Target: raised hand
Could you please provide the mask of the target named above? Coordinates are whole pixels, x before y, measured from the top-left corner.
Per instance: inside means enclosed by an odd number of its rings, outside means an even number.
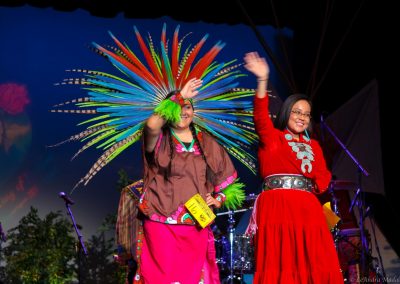
[[[199,92],[197,89],[201,87],[203,81],[199,79],[193,78],[188,81],[187,82],[181,90],[180,93],[184,99],[189,99],[197,95]]]
[[[260,55],[256,52],[251,52],[246,54],[244,58],[245,63],[244,67],[250,72],[254,74],[258,79],[268,79],[270,70],[269,66],[265,58],[258,56]]]

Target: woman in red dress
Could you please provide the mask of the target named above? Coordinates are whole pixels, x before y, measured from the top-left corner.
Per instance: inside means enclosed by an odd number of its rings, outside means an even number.
[[[324,191],[328,188],[331,177],[331,173],[327,168],[321,147],[316,140],[310,138],[311,103],[305,95],[297,94],[289,96],[283,104],[273,124],[269,115],[268,106],[267,86],[269,75],[269,67],[265,59],[260,57],[255,51],[244,55],[245,68],[257,77],[258,84],[254,102],[254,121],[259,140],[258,158],[260,175],[264,179],[262,192],[257,199],[252,219],[249,225],[248,232],[253,233],[255,242],[255,258],[256,266],[254,278],[254,283],[316,283],[320,284],[331,283],[344,283],[334,243],[323,213],[321,204],[315,195]]]

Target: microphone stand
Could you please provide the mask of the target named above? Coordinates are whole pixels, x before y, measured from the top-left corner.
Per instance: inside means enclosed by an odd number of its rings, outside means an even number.
[[[345,152],[351,159],[357,167],[358,185],[357,193],[355,195],[351,203],[349,211],[350,213],[353,209],[354,205],[357,205],[359,216],[359,225],[361,242],[362,246],[361,251],[361,276],[368,277],[368,266],[367,257],[369,254],[369,246],[364,227],[364,212],[365,196],[362,187],[362,175],[369,176],[369,174],[341,141],[335,134],[331,128],[327,125],[324,120],[323,115],[321,115],[320,125],[321,123],[321,129],[326,129]]]
[[[84,255],[87,256],[88,254],[85,246],[83,240],[83,238],[78,228],[73,215],[70,207],[71,203],[67,201],[69,200],[68,199],[64,199],[66,208],[67,208],[68,214],[70,217],[72,222],[79,241],[77,244],[77,252],[78,272],[78,283],[81,283],[81,256],[83,250]]]
[[[2,243],[5,242],[6,242],[6,236],[3,230],[2,224],[0,220],[0,254],[2,250]]]

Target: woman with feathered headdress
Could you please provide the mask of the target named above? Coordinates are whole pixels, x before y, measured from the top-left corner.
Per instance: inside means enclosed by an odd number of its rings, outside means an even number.
[[[242,183],[238,183],[237,174],[228,153],[255,173],[255,159],[249,150],[257,137],[254,131],[252,119],[252,103],[244,98],[252,96],[253,90],[237,88],[236,79],[244,75],[237,69],[241,64],[233,64],[235,60],[220,63],[214,60],[225,44],[218,42],[207,52],[200,56],[200,51],[206,40],[206,35],[196,44],[183,50],[184,37],[179,39],[177,26],[171,41],[167,40],[165,25],[161,35],[159,50],[155,47],[150,34],[146,43],[135,26],[136,37],[145,62],[127,46],[111,35],[117,47],[106,48],[94,43],[96,52],[108,59],[123,76],[97,71],[77,69],[71,71],[83,73],[85,78],[67,80],[64,84],[81,84],[88,92],[88,96],[55,106],[59,107],[75,104],[79,109],[65,110],[57,109],[52,111],[95,115],[81,124],[89,124],[86,130],[70,137],[67,141],[85,140],[85,144],[74,157],[94,145],[105,150],[89,171],[76,185],[86,184],[108,163],[127,148],[143,138],[144,179],[127,187],[129,194],[124,190],[120,202],[117,224],[117,239],[127,254],[136,260],[138,267],[134,281],[148,283],[219,283],[218,269],[216,265],[213,234],[208,225],[202,229],[184,205],[194,195],[199,194],[210,207],[224,206],[231,210],[238,208],[245,197]],[[138,207],[142,213],[138,215]]]
[[[197,129],[193,124],[194,110],[190,99],[198,94],[197,89],[201,87],[202,81],[194,78],[187,82],[180,92],[174,92],[156,109],[154,114],[147,120],[144,129],[144,152],[145,158],[144,191],[140,200],[139,207],[146,217],[143,223],[143,234],[138,273],[145,283],[219,283],[219,275],[216,263],[213,233],[209,226],[203,229],[199,227],[197,222],[185,207],[185,203],[198,192],[204,198],[208,206],[219,208],[224,201],[226,207],[233,208],[238,207],[245,194],[241,189],[244,184],[236,183],[237,173],[226,151],[207,133]],[[171,118],[169,108],[176,108],[178,116]]]

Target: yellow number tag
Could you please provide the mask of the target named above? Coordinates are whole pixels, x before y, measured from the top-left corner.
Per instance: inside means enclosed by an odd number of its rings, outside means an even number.
[[[212,222],[216,217],[216,216],[207,204],[200,194],[196,194],[185,203],[186,208],[187,208],[191,215],[195,218],[202,228],[204,228]]]

